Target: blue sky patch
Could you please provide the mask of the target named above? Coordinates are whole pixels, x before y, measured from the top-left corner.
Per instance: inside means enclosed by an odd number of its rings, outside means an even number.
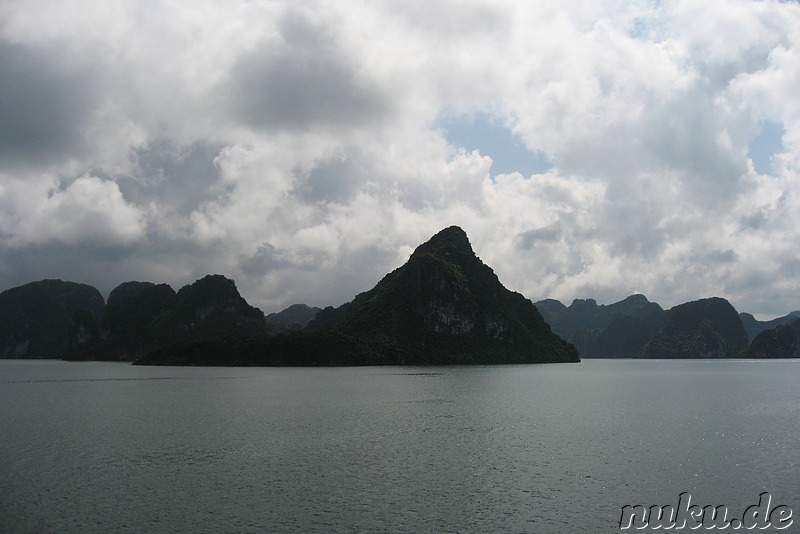
[[[518,172],[525,176],[544,173],[553,167],[552,162],[541,152],[533,152],[528,149],[521,138],[515,134],[498,119],[485,112],[472,114],[440,118],[435,125],[443,131],[443,135],[449,143],[470,152],[477,149],[481,154],[492,158],[491,175],[497,175]]]
[[[782,138],[785,132],[782,123],[771,121],[763,121],[759,123],[756,135],[749,143],[748,156],[753,162],[754,169],[760,174],[769,175],[774,173],[772,162],[773,156],[783,151]]]

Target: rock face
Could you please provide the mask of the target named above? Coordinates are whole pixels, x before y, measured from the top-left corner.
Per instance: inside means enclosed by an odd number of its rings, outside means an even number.
[[[100,317],[104,303],[104,299],[97,289],[88,285],[58,280],[43,280],[23,285],[0,293],[0,358],[62,358],[68,351],[68,339],[74,316],[78,312],[93,322]]]
[[[618,358],[633,358],[664,325],[666,313],[658,304],[648,301],[644,295],[636,294],[611,305],[598,305],[594,299],[576,299],[568,308],[558,301],[550,299],[537,302],[536,306],[556,333],[574,344],[578,349],[581,357]]]
[[[796,318],[793,322],[786,324],[780,324],[774,328],[762,331],[757,335],[742,353],[742,357],[749,358],[800,358],[800,318]]]
[[[406,264],[385,276],[374,288],[355,297],[353,301],[335,309],[327,308],[321,311],[309,325],[309,331],[337,330],[368,342],[380,354],[378,363],[404,364],[455,363],[523,363],[579,361],[574,347],[553,333],[530,301],[521,295],[503,287],[494,272],[475,255],[464,231],[458,227],[450,227],[440,232],[416,249]]]
[[[686,303],[672,308],[668,310],[664,326],[652,340],[648,342],[639,356],[645,358],[735,358],[747,343],[747,335],[736,311],[727,300],[716,297]]]
[[[249,305],[239,293],[233,281],[220,275],[210,275],[184,287],[176,294],[166,283],[157,285],[149,282],[125,282],[112,291],[99,326],[92,326],[86,317],[76,317],[70,342],[73,349],[69,359],[84,359],[132,361],[162,347],[234,336],[262,335],[266,333],[266,325],[261,311]]]
[[[165,284],[158,285],[148,282],[125,282],[111,291],[102,319],[93,325],[86,317],[76,316],[70,340],[70,359],[80,359],[126,361],[132,361],[155,349],[164,342],[168,334],[167,327],[163,322],[163,318],[174,304],[175,292],[171,287]]]
[[[352,301],[337,308],[330,307],[318,312],[305,331],[267,337],[188,344],[156,352],[136,362],[142,364],[201,365],[365,365],[388,364],[490,364],[513,363],[576,362],[580,360],[575,348],[552,332],[532,303],[521,295],[503,287],[494,272],[475,255],[464,231],[456,226],[442,231],[416,249],[406,264],[385,276],[373,289],[358,295]]]
[[[167,335],[169,330],[175,332],[177,339],[190,341],[231,336],[259,335],[265,333],[265,322],[263,313],[257,308],[250,306],[239,293],[233,280],[220,275],[209,275],[189,285],[185,286],[178,291],[174,303],[168,310],[163,319],[162,331]]]
[[[267,323],[274,332],[281,332],[298,331],[305,328],[321,309],[317,307],[310,307],[305,304],[294,304],[279,312],[267,314],[265,318]]]

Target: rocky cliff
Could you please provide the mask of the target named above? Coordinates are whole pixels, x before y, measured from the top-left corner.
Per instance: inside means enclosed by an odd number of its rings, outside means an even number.
[[[263,313],[248,304],[238,291],[233,281],[220,275],[209,275],[191,284],[183,287],[176,294],[169,285],[146,282],[127,282],[112,290],[100,324],[93,326],[86,316],[76,317],[70,342],[71,350],[70,359],[120,360],[132,361],[162,347],[236,336],[264,335],[267,331]]]
[[[43,280],[23,285],[0,293],[0,358],[62,358],[68,351],[68,338],[74,315],[79,311],[92,321],[100,317],[104,304],[104,299],[97,289],[88,285],[58,280]]]

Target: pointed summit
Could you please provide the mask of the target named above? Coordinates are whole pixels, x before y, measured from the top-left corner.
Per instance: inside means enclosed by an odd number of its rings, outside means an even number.
[[[505,288],[492,270],[476,256],[464,231],[455,225],[441,231],[416,249],[406,264],[387,275],[371,290],[356,296],[354,300],[338,308],[325,308],[309,325],[310,330],[340,332],[367,342],[379,356],[374,363],[394,364],[493,363],[531,363],[561,361],[578,361],[576,350],[552,332],[531,302],[521,295]]]
[[[457,226],[451,226],[437,233],[426,242],[418,246],[412,256],[427,254],[436,254],[453,258],[462,257],[476,257],[465,231]]]

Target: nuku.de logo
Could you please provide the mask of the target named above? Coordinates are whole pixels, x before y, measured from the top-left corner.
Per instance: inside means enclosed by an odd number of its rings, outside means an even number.
[[[654,505],[647,507],[643,505],[626,505],[622,507],[619,525],[621,530],[632,529],[715,529],[752,529],[761,530],[769,528],[780,530],[790,527],[793,523],[791,507],[783,504],[772,506],[772,497],[769,492],[760,493],[758,504],[750,506],[744,511],[741,517],[728,519],[728,508],[723,505],[716,506],[708,505],[702,507],[691,503],[692,495],[685,491],[679,495],[678,505]]]

